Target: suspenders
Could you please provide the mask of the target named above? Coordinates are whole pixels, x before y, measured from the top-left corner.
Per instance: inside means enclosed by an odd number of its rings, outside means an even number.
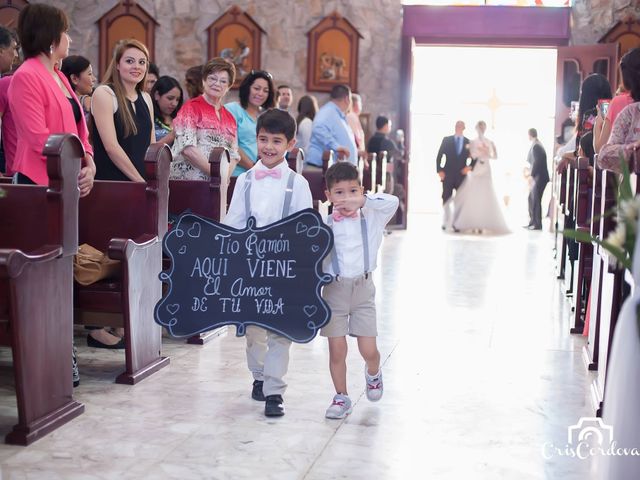
[[[294,182],[296,173],[292,171],[290,171],[285,192],[282,214],[282,218],[288,216],[290,210],[292,199]],[[245,210],[247,220],[251,215],[251,203],[250,196],[253,173],[250,169],[247,173],[245,181],[245,185],[246,185],[244,193],[245,197]]]
[[[363,246],[363,251],[364,275],[367,279],[370,272],[368,235],[366,221],[364,215],[361,214],[360,219],[361,231]],[[340,273],[338,260],[334,245],[331,255],[331,261],[336,280],[339,281]],[[328,227],[333,227],[333,217],[330,215],[327,220]]]

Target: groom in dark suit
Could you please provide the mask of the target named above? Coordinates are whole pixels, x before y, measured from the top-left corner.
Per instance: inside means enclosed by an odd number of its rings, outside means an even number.
[[[542,230],[542,215],[541,202],[544,191],[549,180],[549,174],[547,164],[547,158],[545,150],[538,138],[537,129],[531,128],[528,132],[530,140],[532,144],[527,157],[527,161],[529,165],[530,188],[531,188],[528,200],[529,204],[529,210],[530,222],[525,228],[532,230]]]
[[[463,136],[465,125],[463,121],[457,121],[455,125],[455,134],[450,136],[444,137],[437,155],[436,164],[437,172],[440,177],[443,186],[442,201],[443,199],[444,216],[442,228],[444,230],[451,227],[452,217],[452,199],[453,191],[458,189],[462,183],[466,175],[471,169],[469,165],[470,152],[469,147],[469,139]],[[446,158],[443,164],[443,156]]]

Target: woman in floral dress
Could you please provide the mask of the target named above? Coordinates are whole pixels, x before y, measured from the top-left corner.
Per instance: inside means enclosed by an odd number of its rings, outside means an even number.
[[[174,179],[197,180],[207,180],[209,176],[209,155],[214,147],[223,147],[229,150],[233,168],[239,159],[237,137],[237,125],[233,116],[223,105],[223,99],[235,80],[235,66],[228,61],[219,57],[211,60],[203,68],[203,94],[187,101],[180,110],[174,121],[175,139],[172,150],[174,159],[171,165],[171,172],[170,177]]]

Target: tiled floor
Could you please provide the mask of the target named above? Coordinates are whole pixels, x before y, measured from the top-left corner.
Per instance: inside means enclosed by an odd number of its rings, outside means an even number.
[[[87,408],[83,415],[28,448],[0,445],[0,479],[10,479],[342,479],[563,479],[591,479],[589,461],[556,456],[545,459],[542,454],[544,442],[565,445],[568,427],[592,412],[588,398],[589,375],[581,360],[582,337],[569,335],[568,313],[554,276],[550,233],[519,230],[506,237],[488,238],[442,234],[434,216],[414,215],[406,232],[397,231],[386,237],[377,274],[380,344],[384,363],[385,393],[380,403],[369,403],[364,396],[363,364],[352,341],[349,356],[349,389],[355,404],[353,414],[344,421],[326,420],[323,414],[333,394],[327,366],[327,349],[323,339],[292,347],[285,418],[265,419],[261,404],[249,398],[251,379],[244,362],[244,339],[235,337],[232,329],[202,348],[171,339],[164,340],[164,353],[171,357],[170,366],[134,387],[113,384],[122,367],[123,353],[87,349],[83,330],[77,330],[82,383],[75,395]],[[0,391],[0,434],[4,435],[16,419],[15,402],[10,387]],[[2,352],[3,377],[7,378],[7,352]]]

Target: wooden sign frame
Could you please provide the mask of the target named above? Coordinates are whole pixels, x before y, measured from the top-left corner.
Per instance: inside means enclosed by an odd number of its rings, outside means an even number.
[[[264,30],[251,16],[234,4],[207,28],[207,46],[208,58],[219,57],[228,58],[236,67],[236,79],[232,87],[237,89],[245,76],[253,70],[259,70],[261,63],[261,44],[262,34],[267,34]]]
[[[358,61],[359,39],[364,38],[353,25],[336,11],[324,18],[308,32],[307,91],[329,92],[335,84],[347,84],[353,92],[357,91],[358,73]]]

